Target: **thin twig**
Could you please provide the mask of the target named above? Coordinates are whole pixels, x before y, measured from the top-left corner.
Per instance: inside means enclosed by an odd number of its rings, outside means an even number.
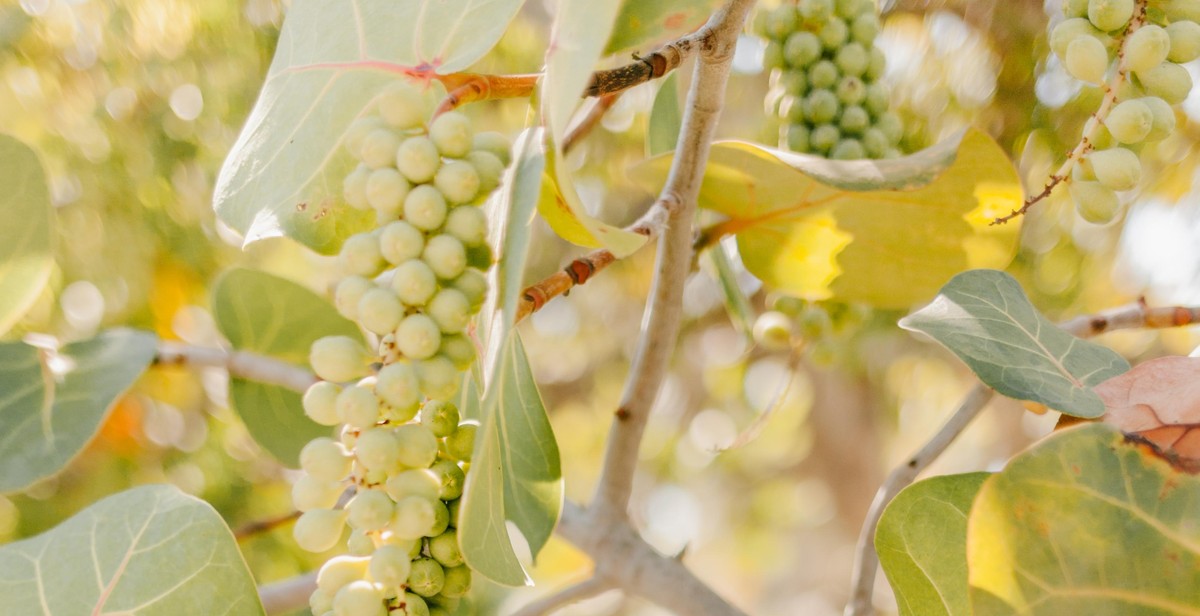
[[[226,368],[231,375],[264,383],[282,386],[302,393],[317,380],[315,376],[308,370],[281,360],[258,354],[241,351],[228,351],[216,348],[204,347],[171,341],[159,341],[155,362],[160,365],[183,364],[199,366],[210,366]]]
[[[242,526],[234,531],[235,539],[240,542],[262,533],[269,532],[277,528],[285,525],[299,518],[301,512],[297,511],[293,511],[286,514],[266,519],[253,521]]]
[[[991,221],[990,225],[1002,224],[1023,215],[1033,206],[1048,197],[1059,184],[1068,181],[1073,167],[1095,148],[1095,140],[1111,108],[1115,105],[1118,89],[1126,80],[1129,72],[1125,61],[1124,44],[1130,35],[1144,24],[1146,17],[1146,0],[1137,0],[1137,7],[1129,25],[1118,40],[1117,69],[1107,83],[1103,84],[1104,95],[1100,105],[1093,115],[1095,120],[1082,136],[1079,142],[1067,155],[1066,159],[1057,171],[1049,177],[1042,191],[1026,199],[1021,207]]]
[[[572,603],[596,596],[611,589],[610,585],[605,581],[594,578],[590,578],[584,581],[567,587],[552,594],[534,601],[514,612],[509,616],[539,616],[550,614],[560,608]]]
[[[856,555],[853,573],[851,598],[845,610],[846,616],[867,616],[874,613],[871,598],[878,566],[878,556],[874,549],[875,531],[884,509],[899,492],[907,486],[955,440],[983,408],[994,392],[980,383],[974,387],[951,417],[918,452],[892,471],[878,491],[862,527],[856,548]],[[1200,323],[1200,307],[1172,307],[1150,308],[1142,299],[1138,302],[1092,315],[1080,316],[1061,323],[1059,327],[1072,334],[1084,338],[1119,329],[1166,328]]]
[[[616,92],[601,96],[591,105],[586,114],[563,138],[562,149],[564,153],[569,152],[600,123],[607,111],[614,106],[623,92]]]

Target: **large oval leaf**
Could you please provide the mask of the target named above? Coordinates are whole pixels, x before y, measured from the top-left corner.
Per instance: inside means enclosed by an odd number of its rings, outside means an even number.
[[[55,475],[77,456],[95,435],[119,396],[146,370],[156,353],[156,339],[152,334],[130,330],[111,330],[91,339],[66,345],[56,351],[34,347],[21,342],[0,344],[0,469],[0,493],[24,489],[39,480]]]
[[[896,595],[901,616],[970,616],[966,548],[968,515],[973,500],[989,473],[970,473],[934,477],[918,482],[901,491],[885,510],[877,529],[875,543],[880,563]]]
[[[927,334],[945,346],[966,363],[985,384],[1010,397],[1039,402],[1067,414],[1089,418],[1101,416],[1105,410],[1104,402],[1092,388],[1109,378],[1130,370],[1128,362],[1109,348],[1074,337],[1053,324],[1031,304],[1018,283],[1008,274],[991,270],[975,270],[961,273],[946,284],[931,304],[899,321],[901,327]]]
[[[604,246],[620,257],[626,255],[645,245],[646,237],[604,223],[589,215],[573,184],[569,169],[561,163],[563,155],[562,145],[572,114],[580,104],[581,96],[604,49],[604,44],[612,30],[619,5],[614,1],[582,2],[559,0],[553,27],[552,44],[546,55],[546,73],[542,83],[543,116],[555,149],[548,159],[549,169],[559,192],[559,198],[540,208],[540,212],[555,232],[563,238],[580,245],[592,247]]]
[[[297,283],[262,272],[246,269],[234,269],[227,272],[213,285],[213,314],[219,329],[236,349],[257,353],[300,364],[306,364],[311,343],[322,336],[341,335],[361,338],[357,325],[343,317],[323,298]],[[297,466],[300,449],[313,438],[327,434],[329,429],[313,422],[303,413],[298,393],[278,385],[253,382],[235,378],[230,383],[230,404],[243,420],[252,437],[270,453],[286,465]]]
[[[1127,442],[1121,433],[1106,425],[1094,424],[1063,430],[1012,460],[1006,469],[988,479],[978,494],[970,516],[967,548],[972,607],[977,616],[1020,614],[1055,616],[1067,614],[1195,614],[1200,612],[1200,478],[1179,472],[1145,448]]]
[[[606,48],[606,53],[611,54],[629,50],[649,51],[648,46],[692,31],[703,25],[711,13],[723,3],[719,0],[624,0]]]
[[[246,243],[274,236],[288,236],[320,252],[334,252],[344,237],[373,223],[373,217],[344,206],[341,195],[342,180],[353,162],[338,147],[345,129],[372,103],[375,95],[387,84],[401,75],[428,77],[430,73],[446,74],[464,69],[491,49],[521,6],[524,0],[405,1],[379,0],[311,0],[295,3],[287,14],[274,59],[259,99],[218,176],[213,199],[219,219],[244,235]]]
[[[0,217],[4,222],[0,227],[0,335],[4,334],[28,309],[39,295],[49,276],[53,262],[52,209],[44,171],[35,153],[26,145],[7,135],[0,135],[0,186],[4,187],[0,194]]]
[[[747,268],[771,287],[811,299],[835,298],[900,309],[929,297],[954,274],[968,268],[1004,267],[1014,253],[1018,229],[1013,225],[988,225],[994,218],[1022,205],[1022,190],[1017,172],[1003,150],[984,132],[969,130],[930,148],[906,157],[890,160],[835,161],[776,150],[745,142],[725,142],[714,144],[702,186],[699,205],[730,217],[719,229],[721,233],[736,233],[740,253]],[[633,170],[632,177],[648,189],[656,191],[670,167],[669,155],[647,161]]]
[[[101,500],[43,535],[0,547],[0,613],[14,615],[75,616],[85,614],[123,614],[143,616],[213,615],[252,616],[263,614],[253,580],[228,527],[211,506],[168,485],[142,486]]]

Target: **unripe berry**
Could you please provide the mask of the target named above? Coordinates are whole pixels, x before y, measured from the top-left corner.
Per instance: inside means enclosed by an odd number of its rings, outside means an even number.
[[[1172,62],[1163,62],[1156,67],[1136,74],[1148,94],[1164,99],[1168,103],[1174,105],[1183,102],[1187,97],[1194,84],[1190,74],[1186,68]]]
[[[434,398],[449,399],[456,395],[462,379],[458,370],[450,359],[440,354],[417,364],[417,373],[422,391],[428,396]]]
[[[343,273],[347,275],[356,275],[371,278],[378,274],[383,266],[383,262],[377,237],[369,233],[360,233],[347,238],[339,251],[338,262]]]
[[[457,524],[460,519],[461,505],[461,498],[460,498],[446,504],[449,516],[449,526],[457,528]]]
[[[1200,56],[1200,24],[1193,21],[1175,21],[1168,25],[1165,30],[1170,40],[1170,49],[1167,60],[1177,63],[1185,63],[1190,62]]]
[[[465,478],[465,474],[455,461],[443,460],[433,464],[431,470],[438,475],[440,483],[439,500],[453,500],[458,498],[462,495],[463,485]]]
[[[401,607],[401,611],[391,616],[431,616],[431,611],[424,599],[418,595],[410,592],[406,592]]]
[[[428,239],[422,254],[422,259],[440,279],[447,280],[455,279],[465,271],[467,266],[467,258],[465,246],[459,239],[447,234],[441,234]]]
[[[445,567],[455,567],[463,563],[463,558],[461,553],[461,549],[458,543],[456,530],[449,530],[430,539],[429,544],[429,552],[432,557]]]
[[[435,322],[443,334],[454,334],[462,332],[466,327],[472,315],[470,304],[466,297],[460,291],[450,288],[440,290],[430,301],[425,309],[427,313]]]
[[[380,335],[393,331],[399,323],[404,314],[404,309],[396,295],[391,290],[375,287],[365,292],[361,298],[358,307],[358,321],[367,330]]]
[[[1152,127],[1145,139],[1150,142],[1164,139],[1172,134],[1176,127],[1176,118],[1175,113],[1170,104],[1158,97],[1145,97],[1140,99],[1152,113]]]
[[[333,604],[335,616],[387,616],[382,589],[368,581],[359,580],[349,583],[336,593]]]
[[[1069,187],[1076,209],[1080,216],[1089,222],[1103,224],[1110,222],[1116,215],[1120,207],[1120,201],[1115,192],[1097,182],[1085,181],[1072,181]]]
[[[340,481],[326,481],[307,474],[302,476],[293,484],[291,493],[293,505],[296,509],[302,512],[314,509],[328,509],[334,507],[344,489]]]
[[[1124,27],[1133,16],[1134,6],[1134,0],[1089,0],[1088,7],[1088,18],[1095,27],[1103,31],[1110,32]]]
[[[372,169],[379,169],[391,166],[396,162],[396,152],[400,142],[399,136],[391,130],[386,128],[378,128],[367,134],[363,139],[360,153],[363,163]]]
[[[766,22],[766,32],[769,37],[776,39],[783,39],[798,28],[800,16],[796,5],[788,3],[782,3],[769,13]]]
[[[810,147],[810,133],[806,125],[801,123],[787,125],[785,129],[784,139],[788,149],[795,152],[803,153],[809,151]]]
[[[311,614],[320,614],[323,616],[327,613],[332,613],[333,605],[333,595],[325,592],[318,588],[309,596],[309,605]]]
[[[421,125],[430,112],[427,97],[411,84],[404,82],[397,82],[383,91],[379,98],[379,113],[387,124],[401,130],[415,128]]]
[[[850,138],[840,140],[830,152],[830,158],[838,160],[853,160],[862,159],[865,155],[865,151],[860,141]]]
[[[472,140],[472,149],[486,151],[491,153],[499,159],[505,168],[511,160],[511,141],[504,135],[498,132],[492,131],[486,131],[475,134]]]
[[[790,349],[793,332],[793,324],[791,318],[781,312],[769,311],[761,314],[755,321],[753,327],[753,336],[755,341],[765,349],[775,351]]]
[[[854,76],[860,76],[865,73],[869,63],[870,58],[869,54],[864,46],[858,43],[852,43],[839,49],[835,57],[835,63],[843,75]]]
[[[445,437],[454,433],[457,429],[459,421],[459,410],[453,402],[438,400],[430,400],[423,405],[420,416],[421,424],[427,428],[437,437]]]
[[[344,134],[342,141],[344,147],[350,155],[357,159],[362,160],[361,154],[363,143],[367,135],[376,130],[384,127],[384,122],[377,116],[372,115],[355,120],[349,126]]]
[[[1049,40],[1051,48],[1058,57],[1065,61],[1068,45],[1077,38],[1086,36],[1098,39],[1106,47],[1111,41],[1111,37],[1095,28],[1086,18],[1074,18],[1062,21],[1052,29]]]
[[[454,207],[448,214],[443,231],[458,239],[466,246],[474,246],[482,244],[486,240],[487,228],[487,222],[486,215],[481,208],[472,206]]]
[[[404,200],[411,188],[409,183],[395,168],[389,167],[374,170],[368,178],[365,189],[365,193],[368,204],[384,218],[396,218],[401,211]]]
[[[443,573],[443,586],[440,594],[449,597],[462,597],[466,595],[470,589],[471,585],[471,572],[469,568],[465,566],[458,566],[445,569]]]
[[[347,175],[343,182],[343,196],[348,205],[360,210],[364,210],[369,208],[369,204],[367,200],[366,188],[369,174],[372,172],[366,165],[359,164],[351,173]]]
[[[849,28],[844,20],[836,18],[832,18],[824,23],[818,32],[818,36],[821,40],[823,47],[827,50],[834,51],[844,46],[849,38]]]
[[[880,25],[878,17],[872,12],[864,13],[854,18],[851,24],[851,36],[853,40],[865,47],[870,47],[878,34]]]
[[[298,546],[309,552],[323,552],[332,548],[339,541],[348,515],[344,510],[314,509],[302,513],[293,527],[293,535]]]
[[[1141,167],[1138,155],[1127,149],[1118,147],[1092,152],[1087,158],[1099,182],[1109,189],[1120,191],[1132,189],[1141,181]]]
[[[1088,0],[1063,0],[1062,7],[1063,14],[1068,17],[1072,17],[1076,18],[1080,17],[1087,18]]]
[[[453,158],[462,158],[470,151],[473,141],[473,134],[470,121],[465,115],[454,111],[449,111],[438,116],[429,127],[429,136],[441,154]]]
[[[433,231],[440,227],[445,220],[447,211],[447,203],[441,192],[431,185],[420,185],[410,191],[404,202],[404,217],[411,224],[419,229],[426,231]]]
[[[383,366],[378,373],[375,388],[375,394],[387,404],[396,408],[406,409],[419,404],[421,395],[415,371],[409,362],[400,361]]]
[[[863,105],[873,117],[877,117],[886,112],[890,103],[890,92],[886,84],[880,82],[867,85],[865,97]]]
[[[396,339],[397,347],[406,357],[414,359],[426,359],[434,356],[437,352],[441,337],[440,330],[437,325],[429,316],[417,313],[406,316],[396,328]]]
[[[344,382],[352,380],[367,374],[371,359],[360,343],[346,336],[328,336],[319,339],[312,344],[309,358],[310,364],[317,376],[327,381]]]
[[[1067,47],[1064,65],[1068,72],[1077,79],[1094,84],[1098,84],[1102,82],[1109,63],[1109,58],[1103,44],[1094,38],[1086,36],[1080,36],[1071,41]]]
[[[903,135],[903,124],[899,116],[894,112],[889,111],[879,115],[874,126],[882,131],[892,145],[898,144]]]
[[[488,285],[486,276],[478,270],[469,268],[451,282],[451,286],[464,293],[473,308],[477,308],[482,304],[486,297]]]
[[[433,500],[420,496],[409,496],[397,502],[395,506],[395,513],[387,528],[397,537],[403,539],[421,539],[436,522],[436,515]]]
[[[872,47],[869,52],[869,60],[867,68],[862,77],[866,82],[874,82],[879,79],[884,75],[886,68],[886,58],[881,49]]]
[[[437,536],[446,531],[449,527],[449,511],[445,504],[440,500],[433,500],[433,506],[435,515],[434,522],[424,534],[424,536],[429,537]]]
[[[300,466],[307,474],[321,481],[336,482],[346,478],[350,473],[353,460],[344,445],[327,437],[319,437],[306,444],[302,449],[299,455]]]
[[[449,455],[458,461],[469,462],[471,459],[478,426],[476,422],[468,421],[460,424],[454,433],[446,437],[446,450]]]
[[[419,496],[430,501],[437,500],[441,489],[441,481],[439,475],[427,468],[415,468],[400,472],[390,477],[386,483],[385,488],[388,494],[394,501],[399,502],[411,496]]]
[[[373,427],[379,419],[379,404],[375,392],[363,386],[356,385],[344,389],[337,398],[336,405],[339,416],[343,422],[355,428],[363,429]]]
[[[811,32],[801,30],[791,33],[786,40],[783,49],[784,58],[789,65],[796,68],[805,68],[821,57],[821,43],[819,38]]]
[[[406,551],[397,546],[385,545],[378,548],[371,556],[368,570],[372,579],[388,587],[399,587],[405,583],[411,569],[411,560]]]
[[[476,358],[476,350],[474,344],[466,336],[460,335],[443,335],[440,353],[444,355],[451,361],[455,368],[461,371],[469,369]]]
[[[479,178],[479,193],[488,194],[499,185],[505,169],[504,163],[493,152],[482,150],[474,150],[467,155],[466,159],[474,168]]]
[[[374,541],[369,534],[360,529],[352,530],[347,540],[347,550],[350,555],[357,557],[365,557],[369,556],[375,551],[376,547]]]
[[[425,597],[431,597],[441,592],[444,584],[444,574],[442,566],[430,558],[420,558],[412,562],[411,569],[407,582],[409,589],[418,594]]]
[[[840,17],[847,19],[853,18],[861,13],[874,14],[874,3],[867,0],[836,0],[835,5],[835,13]]]
[[[302,399],[302,404],[305,414],[315,422],[321,425],[332,426],[341,422],[336,410],[336,398],[342,389],[335,384],[327,381],[318,381],[307,389]]]
[[[358,314],[358,304],[363,294],[374,287],[374,283],[361,276],[349,276],[340,280],[334,292],[334,304],[339,314],[349,319],[356,319]]]
[[[395,152],[395,159],[396,167],[407,179],[415,184],[424,183],[432,179],[441,163],[437,148],[429,138],[424,136],[414,136],[404,140]]]
[[[1146,24],[1128,36],[1123,47],[1125,65],[1127,69],[1136,72],[1146,71],[1157,66],[1166,60],[1171,46],[1171,41],[1166,29],[1153,24]]]
[[[436,459],[438,447],[437,438],[429,428],[419,424],[407,424],[397,427],[395,437],[398,444],[400,462],[409,468],[428,468]]]
[[[381,229],[379,237],[381,256],[389,263],[395,265],[401,264],[420,255],[424,247],[424,234],[406,221],[395,221],[388,224]]]
[[[348,521],[353,528],[369,531],[381,530],[389,523],[394,513],[394,503],[386,493],[378,490],[360,489],[356,495],[347,503]]]
[[[844,108],[839,123],[839,128],[844,135],[861,135],[870,125],[870,117],[868,112],[860,106],[855,105],[851,105]]]
[[[435,175],[434,184],[450,204],[461,204],[468,203],[475,199],[480,189],[480,179],[475,167],[468,162],[459,160],[447,162],[441,166]]]
[[[1105,124],[1112,136],[1119,142],[1125,144],[1137,143],[1143,141],[1152,129],[1154,116],[1149,107],[1140,99],[1123,101],[1112,108],[1105,120]]]
[[[806,0],[797,4],[800,16],[804,22],[810,24],[822,22],[833,16],[834,12],[834,4],[833,0]]]
[[[821,124],[813,129],[810,134],[810,145],[814,152],[825,153],[835,146],[841,137],[839,129],[831,124]]]
[[[864,103],[868,91],[867,86],[859,77],[847,76],[838,81],[835,92],[838,99],[844,105],[858,105]]]
[[[837,66],[832,62],[828,60],[822,60],[812,65],[809,70],[808,75],[808,82],[811,89],[828,89],[834,87],[840,78]]]
[[[792,96],[803,96],[808,90],[807,72],[798,68],[793,70],[782,71],[778,73],[777,87],[782,88],[784,92]]]
[[[354,456],[365,470],[381,470],[387,472],[391,472],[397,469],[399,462],[398,444],[391,430],[387,428],[368,428],[361,432],[356,442],[354,450]]]
[[[394,269],[391,284],[392,288],[401,301],[410,306],[422,306],[429,301],[437,290],[437,276],[425,261],[418,259],[412,259],[402,263]]]
[[[815,89],[807,96],[804,102],[804,114],[809,123],[821,124],[833,121],[838,115],[840,111],[840,105],[836,95],[831,91],[824,89]]]
[[[363,580],[368,570],[369,559],[344,555],[334,557],[325,562],[318,571],[316,582],[318,590],[334,595],[344,587],[353,582]]]
[[[868,158],[878,159],[883,157],[890,145],[886,136],[879,129],[872,127],[863,132],[861,140],[865,153]]]

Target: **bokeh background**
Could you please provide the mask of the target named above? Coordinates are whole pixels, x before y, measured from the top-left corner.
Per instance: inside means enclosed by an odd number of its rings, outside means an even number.
[[[216,173],[254,100],[273,51],[287,3],[271,0],[10,0],[0,4],[0,129],[35,147],[48,170],[59,223],[57,266],[45,294],[10,337],[46,332],[65,340],[86,338],[105,328],[124,324],[195,344],[222,345],[209,310],[209,285],[222,270],[240,264],[284,276],[324,294],[334,276],[332,262],[285,240],[262,241],[242,251],[239,239],[214,220],[210,197]],[[754,615],[839,614],[847,596],[854,541],[868,504],[886,471],[933,432],[971,384],[967,371],[947,353],[894,327],[899,314],[831,302],[807,306],[773,297],[744,271],[735,277],[756,312],[783,303],[800,310],[808,345],[799,359],[753,347],[743,319],[731,318],[711,258],[703,257],[687,283],[687,319],[674,365],[646,433],[633,509],[648,541],[665,553],[678,553],[711,586]],[[1010,152],[1029,188],[1038,190],[1098,103],[1098,93],[1073,82],[1048,52],[1046,29],[1058,16],[1057,0],[907,0],[882,3],[885,25],[879,43],[887,53],[894,106],[907,120],[906,148],[921,148],[968,124],[982,127]],[[98,438],[61,476],[0,500],[0,544],[42,532],[102,497],[138,484],[169,482],[212,503],[234,529],[289,512],[289,482],[296,477],[255,444],[226,402],[227,376],[217,369],[154,368],[122,399]],[[1045,312],[1058,319],[1120,305],[1145,295],[1152,304],[1200,302],[1200,208],[1196,208],[1200,93],[1183,103],[1177,134],[1145,150],[1147,178],[1118,221],[1101,227],[1082,222],[1061,194],[1039,205],[1025,220],[1019,252],[1009,268]],[[521,327],[562,451],[568,498],[586,502],[597,478],[604,440],[637,338],[653,255],[647,250],[614,266],[565,298],[555,300]],[[580,177],[578,187],[602,218],[621,225],[635,219],[652,199],[624,179],[625,169],[644,157],[647,115],[658,83],[628,91],[568,160]],[[1025,412],[1017,403],[998,400],[931,470],[936,473],[992,469],[1051,429],[1056,417]],[[762,107],[768,80],[760,68],[762,43],[747,34],[739,47],[720,136],[775,143],[778,127]],[[479,584],[474,597],[477,614],[500,614],[589,573],[587,558],[556,538],[534,566],[536,588],[514,590]],[[478,72],[512,73],[538,71],[546,45],[551,6],[531,0]],[[323,558],[298,551],[285,526],[242,540],[243,553],[260,583],[282,579],[317,567]],[[1192,331],[1114,333],[1101,339],[1133,359],[1189,352],[1200,342]],[[548,275],[579,252],[537,222],[528,281]],[[473,104],[468,111],[489,128],[516,133],[527,115],[524,100]],[[660,614],[655,606],[613,592],[563,610],[575,615]],[[770,410],[751,445],[717,454]],[[887,606],[890,594],[881,575],[878,601]]]

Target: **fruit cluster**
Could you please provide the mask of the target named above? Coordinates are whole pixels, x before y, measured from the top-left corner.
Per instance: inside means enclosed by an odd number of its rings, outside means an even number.
[[[464,331],[484,299],[488,281],[472,263],[485,267],[490,258],[485,241],[487,222],[479,205],[497,185],[510,156],[508,139],[496,133],[473,134],[468,118],[450,111],[427,123],[433,101],[409,83],[398,83],[379,96],[376,115],[357,120],[347,131],[343,144],[360,163],[345,179],[344,195],[349,206],[375,210],[380,227],[348,238],[338,257],[344,276],[334,291],[337,310],[373,335],[378,344],[374,353],[349,336],[319,338],[311,347],[310,362],[320,380],[303,395],[304,412],[319,425],[338,426],[333,437],[316,438],[304,447],[299,458],[305,474],[293,485],[293,502],[302,513],[293,530],[298,545],[318,553],[335,547],[349,524],[348,555],[332,558],[320,570],[310,604],[313,614],[325,616],[445,615],[453,612],[472,582],[456,536],[459,503],[474,444],[476,424],[462,421],[453,399],[476,350]],[[336,504],[347,487],[353,487],[353,496],[340,510]]]
[[[1193,0],[1067,0],[1062,4],[1066,19],[1055,25],[1050,36],[1051,47],[1073,78],[1106,88],[1104,102],[1085,130],[1086,139],[1080,156],[1071,168],[1070,191],[1079,214],[1087,221],[1102,223],[1112,220],[1118,212],[1120,201],[1116,192],[1134,188],[1141,180],[1141,166],[1137,150],[1143,143],[1164,139],[1176,128],[1174,106],[1186,99],[1193,85],[1189,71],[1180,65],[1200,57],[1200,3]]]
[[[794,151],[812,153],[836,159],[887,158],[899,156],[898,144],[904,132],[900,117],[889,110],[890,93],[886,85],[879,81],[885,67],[884,55],[873,45],[880,27],[874,0],[794,0],[784,2],[774,9],[761,12],[755,21],[755,32],[768,39],[764,59],[764,66],[772,70],[769,105],[782,121],[780,145]]]

